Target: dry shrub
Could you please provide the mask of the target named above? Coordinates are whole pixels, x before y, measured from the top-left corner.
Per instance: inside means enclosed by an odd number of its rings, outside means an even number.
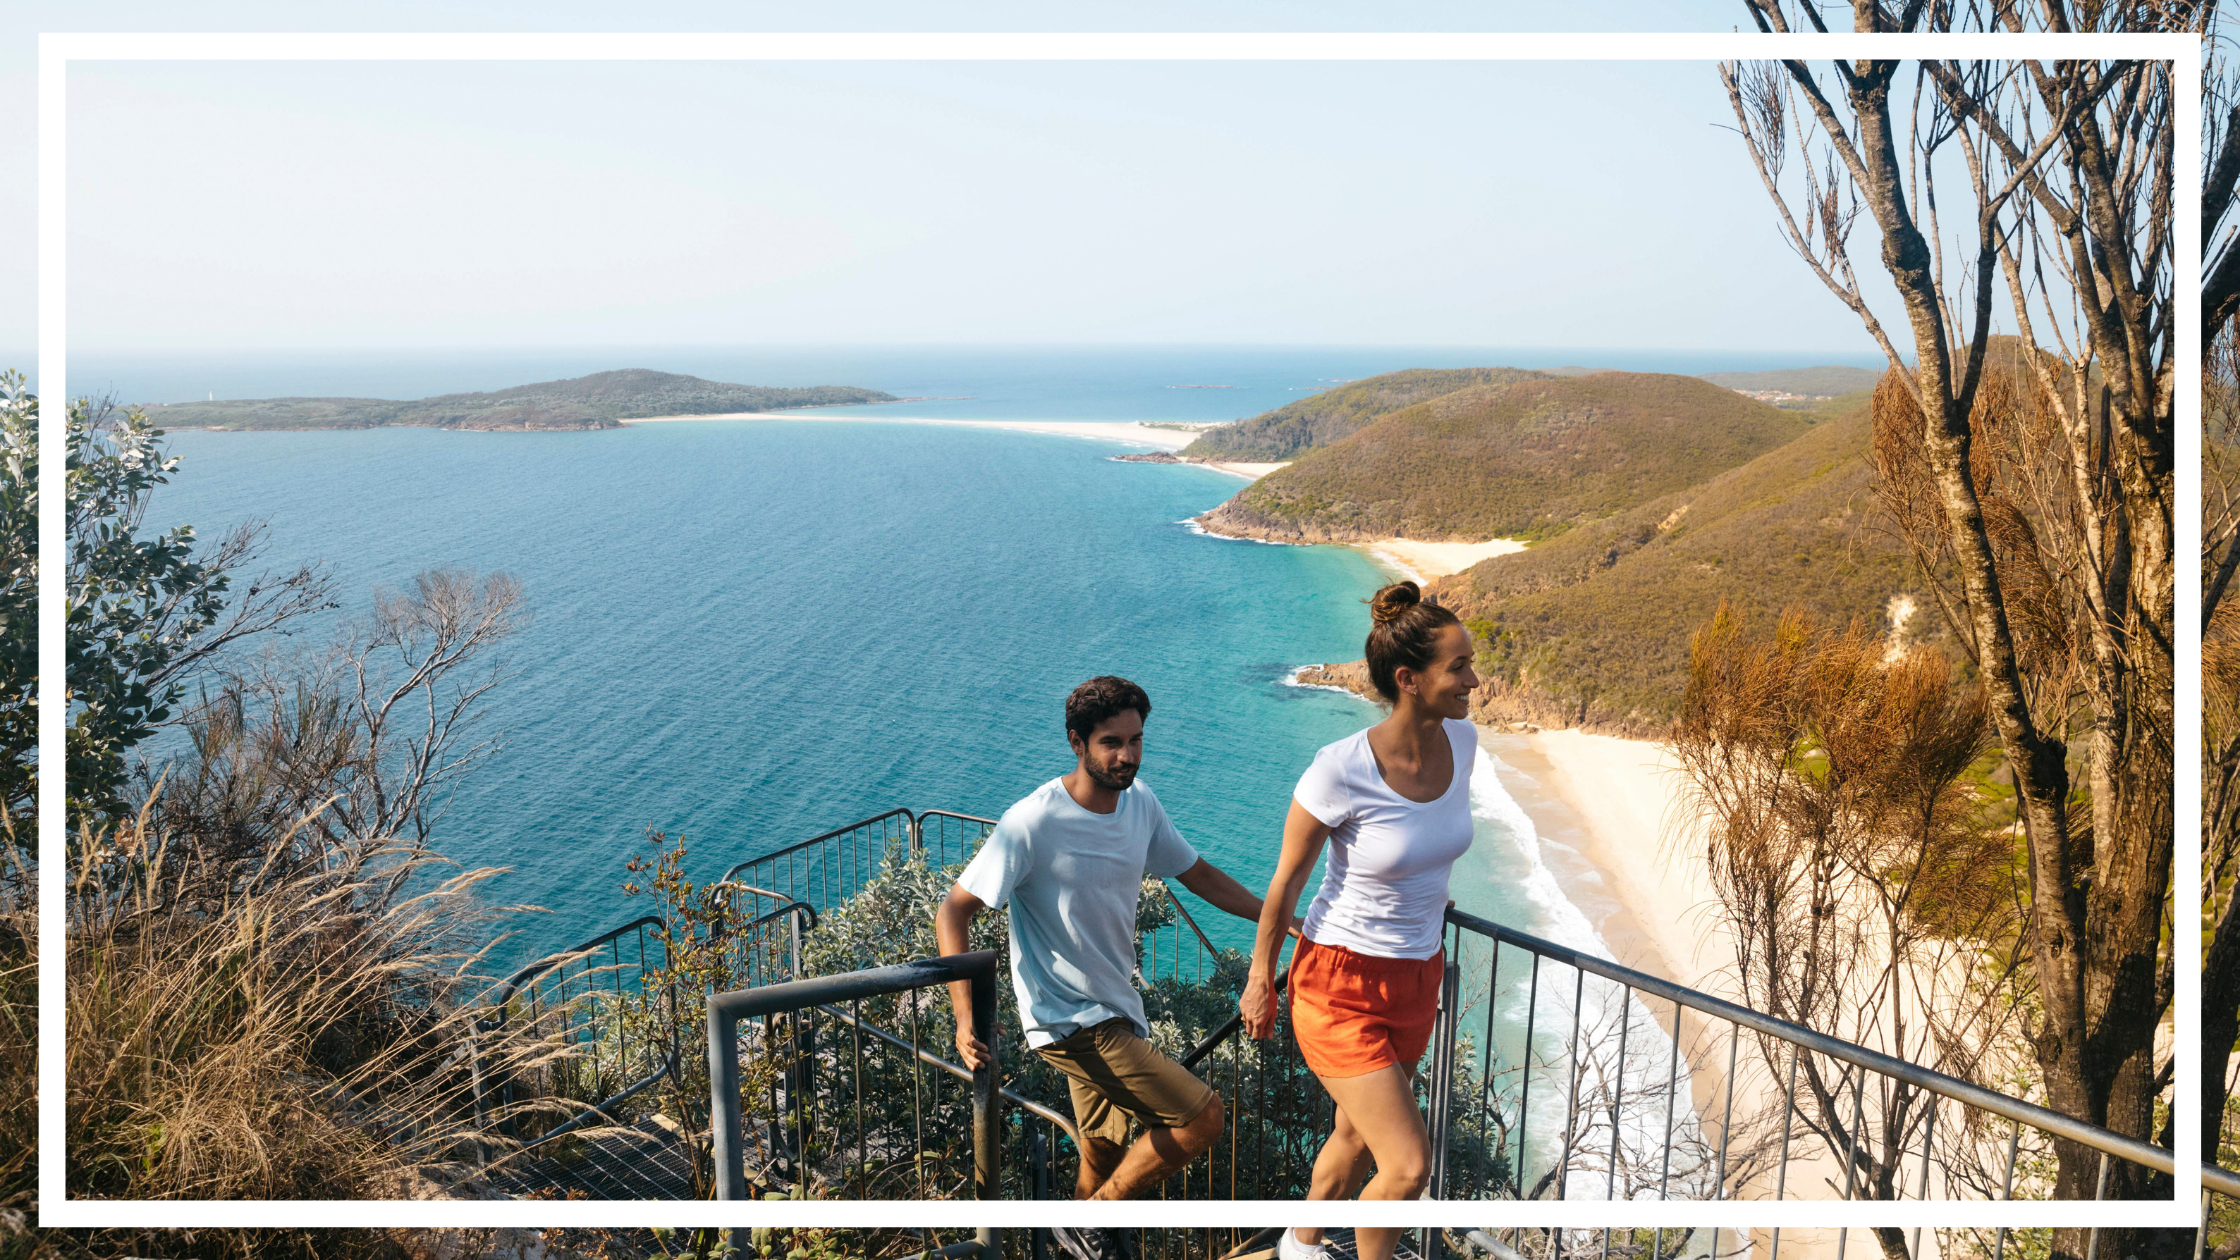
[[[2019,954],[2022,909],[2015,839],[1991,823],[1972,776],[1992,743],[1984,690],[1930,648],[1899,650],[1858,625],[1827,631],[1792,610],[1767,637],[1752,636],[1738,611],[1725,604],[1693,640],[1690,686],[1672,744],[1688,776],[1684,791],[1703,812],[1718,918],[1735,936],[1738,986],[1748,1006],[1968,1079],[2023,1093],[2030,1086],[2012,1075],[2029,1057],[2015,1013],[2028,994]],[[1905,1154],[1926,1139],[1928,1100],[1910,1087],[1862,1081],[1854,1071],[1807,1055],[1796,1080],[1800,1127],[1825,1150],[1857,1152],[1861,1198],[1896,1197]],[[1936,1131],[1948,1186],[1968,1185],[1982,1171],[1973,1135],[1954,1132],[1949,1118]],[[1764,1069],[1779,1072],[1786,1048],[1761,1040]],[[1875,1097],[1855,1127],[1860,1089]]]
[[[495,870],[453,871],[421,849],[377,843],[307,855],[296,844],[304,822],[266,837],[258,857],[214,858],[193,834],[162,827],[147,806],[137,816],[82,833],[66,899],[69,1049],[66,1076],[69,1193],[82,1198],[304,1199],[426,1197],[446,1194],[483,1158],[507,1149],[495,1126],[506,1117],[488,1097],[478,1118],[469,1051],[486,982],[478,972],[495,917],[476,890]],[[33,1206],[34,878],[21,871],[0,908],[0,1091],[24,1104],[0,1109],[0,1257],[51,1255],[406,1257],[487,1254],[494,1239],[483,1232],[359,1230],[27,1231]],[[485,1032],[481,1048],[489,1070],[524,1070],[569,1051],[546,1041],[496,1042]]]

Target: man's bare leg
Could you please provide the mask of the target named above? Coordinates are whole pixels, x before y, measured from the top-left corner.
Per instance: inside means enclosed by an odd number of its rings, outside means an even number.
[[[1182,1127],[1149,1129],[1130,1146],[1112,1170],[1092,1169],[1091,1153],[1100,1147],[1107,1151],[1118,1149],[1111,1144],[1092,1137],[1084,1148],[1082,1166],[1077,1182],[1077,1199],[1118,1200],[1135,1198],[1214,1143],[1224,1124],[1223,1104],[1216,1094],[1190,1122]]]
[[[1091,1136],[1081,1144],[1080,1153],[1081,1157],[1077,1177],[1076,1200],[1089,1199],[1121,1164],[1128,1148],[1099,1137]]]

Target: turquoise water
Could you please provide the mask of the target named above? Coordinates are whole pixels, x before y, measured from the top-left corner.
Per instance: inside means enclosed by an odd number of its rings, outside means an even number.
[[[649,826],[687,834],[704,872],[897,804],[991,815],[1071,763],[1062,728],[1062,697],[1087,675],[1118,672],[1143,684],[1155,702],[1143,773],[1189,838],[1247,884],[1266,882],[1292,783],[1318,746],[1358,729],[1375,711],[1348,697],[1284,684],[1299,664],[1357,656],[1377,569],[1350,549],[1260,545],[1198,536],[1178,523],[1234,494],[1238,480],[1196,467],[1114,463],[1107,442],[994,430],[782,420],[656,424],[587,434],[484,434],[405,429],[337,433],[173,434],[183,464],[148,523],[194,522],[206,537],[247,516],[270,521],[272,565],[322,558],[334,569],[347,614],[362,614],[374,584],[400,585],[428,564],[507,570],[524,583],[535,621],[506,650],[515,675],[490,695],[486,724],[506,746],[464,781],[436,839],[458,862],[513,866],[493,895],[552,909],[534,944],[554,949],[617,918],[622,864]]]

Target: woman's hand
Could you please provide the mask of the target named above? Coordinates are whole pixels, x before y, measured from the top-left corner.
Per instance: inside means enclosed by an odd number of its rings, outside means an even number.
[[[1266,976],[1256,972],[1250,976],[1239,1000],[1239,1010],[1246,1033],[1254,1039],[1265,1039],[1273,1030],[1276,1012],[1272,987]]]
[[[984,1063],[992,1065],[993,1057],[987,1046],[974,1036],[969,1025],[960,1025],[956,1031],[955,1043],[961,1059],[966,1067],[976,1071],[982,1067]]]

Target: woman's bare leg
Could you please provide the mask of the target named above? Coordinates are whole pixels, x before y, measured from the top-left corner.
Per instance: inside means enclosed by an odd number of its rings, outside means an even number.
[[[1355,1195],[1371,1173],[1371,1157],[1368,1147],[1341,1108],[1337,1112],[1334,1130],[1321,1149],[1313,1169],[1307,1201],[1348,1200]],[[1294,1237],[1310,1245],[1322,1241],[1322,1227],[1299,1226],[1293,1229]]]
[[[1428,1175],[1429,1147],[1414,1100],[1411,1068],[1392,1066],[1359,1077],[1318,1078],[1337,1103],[1336,1125],[1316,1160],[1308,1200],[1347,1199],[1358,1191],[1363,1199],[1408,1199],[1420,1196]],[[1362,1228],[1355,1232],[1361,1260],[1390,1260],[1401,1230],[1387,1228]],[[1293,1235],[1309,1245],[1322,1241],[1322,1227],[1294,1227]],[[1363,1186],[1373,1159],[1377,1175]],[[1371,1122],[1366,1125],[1355,1123],[1356,1114]]]

